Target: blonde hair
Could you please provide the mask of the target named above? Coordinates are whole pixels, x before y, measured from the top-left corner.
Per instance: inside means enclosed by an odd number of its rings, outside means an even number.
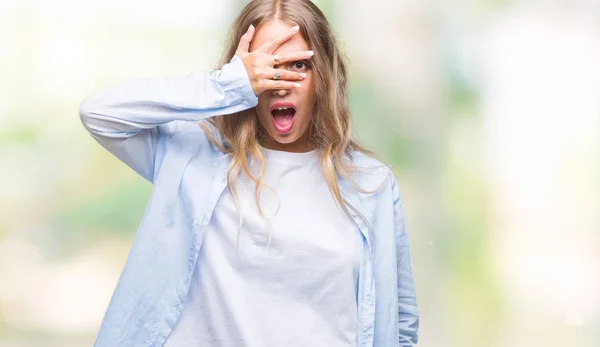
[[[311,148],[318,148],[323,176],[333,197],[342,210],[349,216],[349,209],[359,212],[341,197],[338,179],[338,175],[349,180],[356,189],[364,193],[373,193],[360,190],[354,182],[352,174],[356,168],[345,157],[352,158],[352,152],[357,151],[375,158],[374,153],[361,147],[351,136],[351,122],[348,101],[348,81],[346,64],[338,46],[336,36],[321,10],[309,0],[252,0],[242,11],[235,21],[219,65],[222,66],[230,61],[235,54],[240,39],[252,23],[256,29],[269,20],[276,19],[295,23],[299,25],[301,34],[315,54],[311,59],[316,103],[314,107],[312,121],[307,131]],[[259,213],[264,216],[259,201],[260,193],[264,185],[265,169],[265,161],[260,144],[269,141],[269,136],[260,123],[253,108],[233,114],[213,117],[207,120],[221,135],[223,144],[216,140],[206,123],[199,123],[210,141],[222,151],[232,156],[227,175],[227,187],[235,200],[237,196],[234,187],[237,175],[243,171],[255,184],[255,199]],[[249,160],[256,159],[260,164],[261,169],[258,177],[253,176],[248,167]]]

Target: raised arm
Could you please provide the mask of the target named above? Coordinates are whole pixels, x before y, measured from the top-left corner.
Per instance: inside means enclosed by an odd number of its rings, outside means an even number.
[[[80,105],[80,117],[84,126],[101,145],[149,181],[153,179],[155,156],[159,138],[177,132],[185,123],[201,120],[207,117],[237,112],[256,106],[257,100],[240,57],[234,56],[230,63],[213,73],[197,72],[175,77],[150,77],[127,82],[90,95]]]

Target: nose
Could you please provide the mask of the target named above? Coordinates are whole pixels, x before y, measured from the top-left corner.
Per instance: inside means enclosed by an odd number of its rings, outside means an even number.
[[[277,89],[272,91],[274,95],[282,97],[287,95],[292,92],[291,91],[286,89]]]

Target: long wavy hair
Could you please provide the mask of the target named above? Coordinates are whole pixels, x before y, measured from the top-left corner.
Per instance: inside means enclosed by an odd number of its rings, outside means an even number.
[[[322,173],[332,195],[340,208],[349,216],[349,209],[359,212],[340,195],[338,177],[348,178],[356,190],[360,190],[351,178],[355,168],[349,159],[355,150],[375,158],[374,153],[360,146],[351,136],[351,120],[348,102],[348,80],[346,63],[339,49],[336,36],[321,10],[309,0],[251,0],[234,22],[234,23],[222,57],[218,66],[222,66],[230,61],[234,56],[241,38],[251,24],[258,30],[264,22],[275,19],[299,24],[301,34],[315,54],[311,59],[315,97],[312,121],[307,131],[311,148],[318,148]],[[230,115],[216,116],[199,123],[210,141],[222,151],[230,155],[232,159],[227,173],[227,186],[233,198],[237,198],[234,186],[238,174],[243,171],[255,184],[255,199],[259,213],[264,217],[259,201],[261,191],[263,187],[269,187],[264,183],[265,171],[265,160],[260,145],[269,142],[267,131],[262,127],[253,108]],[[250,160],[257,160],[261,168],[259,177],[255,177],[249,170]],[[216,139],[207,123],[211,124],[221,136],[222,143]]]

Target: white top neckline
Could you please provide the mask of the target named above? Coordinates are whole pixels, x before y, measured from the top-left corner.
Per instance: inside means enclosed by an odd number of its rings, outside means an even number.
[[[308,152],[292,152],[276,150],[261,147],[262,150],[266,157],[268,161],[276,162],[294,165],[304,165],[314,162],[318,157],[318,149],[313,150]]]

